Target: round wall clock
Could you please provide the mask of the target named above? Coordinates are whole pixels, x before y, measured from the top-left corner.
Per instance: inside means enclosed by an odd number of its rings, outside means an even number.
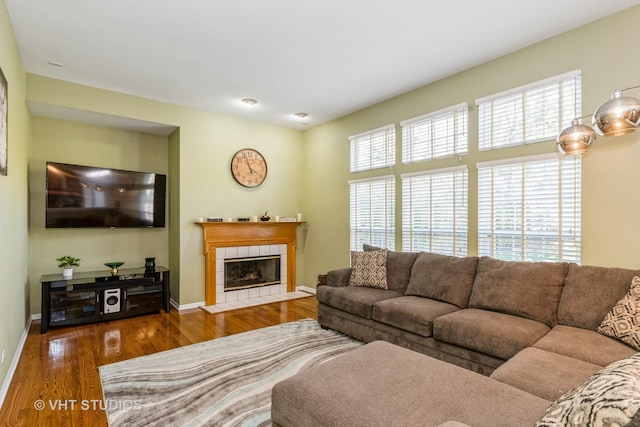
[[[256,150],[247,148],[240,150],[234,154],[231,163],[231,172],[236,181],[243,186],[251,188],[256,187],[263,183],[267,175],[267,164],[263,156]]]

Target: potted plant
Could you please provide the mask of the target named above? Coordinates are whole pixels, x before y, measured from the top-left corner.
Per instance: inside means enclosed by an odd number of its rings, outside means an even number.
[[[59,264],[58,267],[63,269],[63,278],[67,279],[72,277],[73,273],[73,266],[79,266],[79,260],[81,259],[66,255],[56,259]]]

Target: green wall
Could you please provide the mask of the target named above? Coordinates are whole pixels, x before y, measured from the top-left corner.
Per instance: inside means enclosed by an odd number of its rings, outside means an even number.
[[[310,225],[305,252],[305,283],[312,283],[318,275],[332,269],[349,265],[349,195],[348,180],[370,176],[388,174],[390,170],[349,174],[349,136],[392,123],[397,126],[397,166],[391,169],[397,180],[396,230],[400,230],[401,207],[400,174],[457,165],[467,165],[469,172],[469,254],[477,254],[477,162],[555,151],[555,141],[482,153],[477,150],[478,123],[475,99],[572,70],[582,69],[583,95],[583,114],[590,114],[616,90],[640,84],[640,56],[632,53],[639,34],[640,7],[636,7],[527,48],[325,124],[305,131],[305,193],[314,196],[305,198],[304,209]],[[635,242],[640,241],[640,225],[636,220],[640,205],[640,199],[637,195],[640,179],[636,165],[640,158],[640,132],[615,138],[600,138],[591,152],[583,157],[582,224],[582,264],[639,268]],[[462,102],[469,104],[469,154],[460,157],[408,165],[401,165],[400,121]],[[640,98],[640,88],[628,94]],[[401,248],[399,234],[395,248]]]
[[[0,1],[0,66],[8,82],[8,176],[0,176],[0,269],[2,273],[0,283],[0,353],[6,349],[6,360],[0,367],[0,384],[4,384],[7,373],[25,328],[28,316],[29,297],[27,272],[29,261],[27,179],[27,162],[29,151],[29,115],[25,105],[25,72],[19,55],[4,1]]]
[[[144,257],[155,257],[157,265],[169,266],[169,228],[142,229],[45,229],[45,216],[46,162],[50,161],[167,174],[168,170],[168,137],[107,127],[82,124],[52,119],[33,117],[31,123],[31,155],[29,160],[30,224],[30,252],[29,273],[31,285],[31,313],[40,312],[40,300],[35,297],[40,295],[41,286],[38,279],[43,275],[59,271],[55,259],[63,255],[71,255],[82,259],[75,271],[105,270],[104,262],[125,261],[123,268],[144,266]]]
[[[183,107],[28,74],[27,79],[27,100],[39,104],[57,106],[175,126],[178,130],[165,139],[162,150],[168,158],[169,196],[169,223],[168,234],[172,289],[172,298],[182,305],[205,301],[202,228],[194,223],[197,218],[211,216],[232,217],[257,215],[267,209],[272,215],[290,216],[302,211],[303,202],[303,134],[298,131]],[[235,182],[230,173],[230,161],[235,152],[244,147],[252,147],[261,152],[268,161],[269,173],[265,182],[257,189],[246,189]],[[40,260],[31,259],[36,264],[31,284],[34,291],[31,296],[32,313],[38,313],[40,305],[40,293],[37,289],[39,276],[47,268],[46,260],[57,258],[59,251],[55,246],[74,239],[76,230],[59,230],[55,244],[46,237],[54,235],[45,230],[44,238],[38,240],[38,244],[47,242],[46,248],[39,252]],[[100,146],[106,140],[94,133],[109,132],[107,128],[78,126],[66,122],[55,125],[62,134],[68,132],[74,135],[68,143],[70,149],[83,150],[83,134]],[[96,251],[87,244],[81,244],[74,256],[91,260],[91,265],[82,264],[82,268],[91,269],[115,251]],[[304,260],[304,233],[300,233],[298,275],[298,283],[302,284]],[[124,156],[116,156],[108,166],[127,168]],[[77,154],[78,163],[89,162],[95,158]],[[34,221],[42,215],[35,204],[31,209]],[[45,160],[41,154],[34,154],[33,160],[41,164]],[[42,200],[37,188],[32,186],[34,200]],[[46,121],[47,125],[41,133],[46,135],[54,121]],[[146,249],[139,254],[139,260],[150,252]],[[98,155],[93,163],[109,155]],[[133,264],[135,257],[132,253],[127,256]],[[96,230],[97,236],[110,231]],[[49,272],[56,272],[56,267],[51,264]],[[40,137],[33,147],[42,145]],[[33,127],[35,133],[41,123],[38,119],[38,124]],[[42,178],[34,177],[35,182],[42,182]],[[47,137],[42,135],[43,144]],[[87,236],[93,232],[86,230]]]

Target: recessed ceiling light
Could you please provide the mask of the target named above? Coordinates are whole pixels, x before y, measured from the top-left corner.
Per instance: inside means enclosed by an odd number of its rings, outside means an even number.
[[[257,104],[257,100],[250,98],[246,98],[242,99],[242,101],[243,103],[250,106],[255,106],[253,105]]]
[[[309,116],[308,115],[308,114],[304,112],[297,112],[299,113],[295,113],[294,116],[299,117],[297,118],[303,119]]]

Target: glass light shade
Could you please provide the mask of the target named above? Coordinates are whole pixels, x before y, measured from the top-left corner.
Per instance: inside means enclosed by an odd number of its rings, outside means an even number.
[[[592,119],[592,123],[598,133],[603,136],[617,136],[627,134],[635,131],[638,127],[640,123],[640,102],[637,98],[623,96],[622,91],[618,90],[614,92],[612,99],[602,104],[595,112]]]
[[[557,143],[558,149],[562,154],[569,155],[576,155],[588,152],[591,144],[596,140],[596,132],[590,126],[579,124],[577,119],[573,119],[569,127],[563,130],[557,138]]]

